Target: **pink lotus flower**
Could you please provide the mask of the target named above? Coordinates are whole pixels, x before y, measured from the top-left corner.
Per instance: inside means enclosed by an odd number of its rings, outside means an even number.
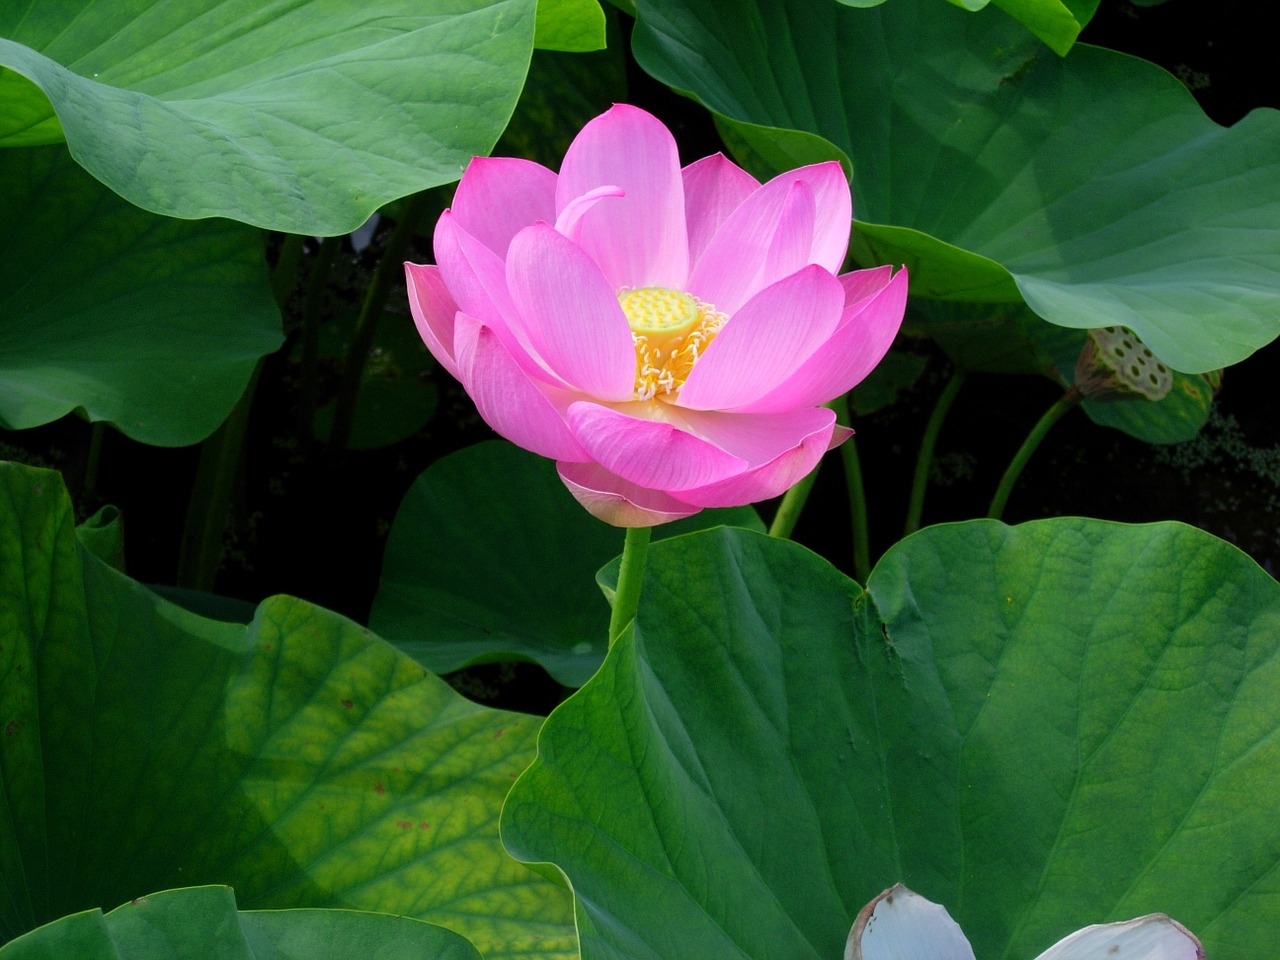
[[[619,104],[586,125],[567,150],[559,175],[529,160],[477,157],[468,167],[433,236],[438,266],[406,265],[410,303],[420,334],[438,361],[462,383],[488,425],[515,444],[556,460],[562,481],[592,514],[619,527],[647,526],[686,516],[706,507],[743,505],[780,494],[810,471],[824,452],[850,435],[823,404],[858,383],[885,354],[900,324],[906,300],[906,272],[884,267],[836,276],[847,251],[852,201],[841,167],[834,162],[799,168],[762,185],[720,154],[680,168],[673,136],[656,118],[637,108]]]

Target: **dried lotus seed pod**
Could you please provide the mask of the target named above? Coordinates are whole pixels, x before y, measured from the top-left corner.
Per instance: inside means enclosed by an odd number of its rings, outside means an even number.
[[[1155,401],[1163,399],[1172,388],[1173,374],[1132,331],[1119,325],[1089,330],[1085,345],[1078,359],[1074,376],[1075,385],[1086,399],[1109,401],[1145,399]]]

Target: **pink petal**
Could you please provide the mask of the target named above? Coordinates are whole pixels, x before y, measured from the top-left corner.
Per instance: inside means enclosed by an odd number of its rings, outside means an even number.
[[[801,180],[792,184],[786,195],[781,213],[767,252],[763,269],[763,276],[778,278],[789,276],[811,262],[810,255],[816,219],[815,201],[812,190]],[[829,275],[834,276],[834,271],[824,270]]]
[[[590,458],[574,438],[564,419],[564,409],[578,397],[534,381],[516,361],[493,330],[476,319],[460,313],[457,319],[457,359],[463,384],[481,416],[497,433],[524,448],[554,460],[583,461]]]
[[[804,179],[814,191],[815,207],[818,213],[810,256],[811,261],[825,267],[832,273],[839,273],[847,254],[852,223],[852,202],[849,184],[843,169],[836,160],[800,169],[813,172]]]
[[[506,267],[507,284],[532,346],[556,374],[578,390],[604,400],[629,400],[634,397],[635,349],[630,329],[618,300],[593,261],[577,245],[542,222],[525,229],[511,242]]]
[[[880,361],[891,345],[901,324],[906,303],[908,279],[906,269],[898,271],[879,293],[866,298],[860,282],[846,284],[846,292],[861,297],[852,304],[848,303],[835,332],[790,376],[771,392],[741,408],[742,412],[765,413],[821,404],[845,393],[862,380]]]
[[[830,422],[825,426],[805,435],[794,446],[754,469],[722,481],[699,488],[679,491],[680,497],[700,506],[736,506],[767,499],[780,495],[813,470],[824,453],[847,438],[852,432],[846,428],[833,426]]]
[[[628,404],[625,411],[580,401],[568,407],[568,419],[575,436],[593,460],[621,478],[643,487],[668,492],[705,485],[742,472],[750,465],[746,461],[686,432],[669,422],[644,418],[645,413],[663,412],[663,404],[640,403]]]
[[[598,464],[561,462],[557,464],[560,477],[575,498],[594,516],[612,525],[622,527],[637,527],[652,526],[689,516],[702,509],[676,499],[663,492],[649,489],[631,483],[609,472]]]
[[[512,299],[507,286],[505,264],[495,253],[464,230],[447,209],[439,220],[435,231],[434,246],[442,278],[461,311],[481,321],[500,338],[512,356],[531,375],[569,389],[569,385],[549,368],[531,339],[528,322]]]
[[[838,163],[831,162],[800,168],[773,178],[739,205],[724,222],[692,268],[686,289],[730,315],[755,293],[781,278],[785,273],[771,273],[766,267],[795,183],[803,183],[812,192],[815,214],[805,263],[816,263],[834,274],[842,265],[851,227],[849,186]],[[772,270],[784,265],[774,264]]]
[[[446,210],[437,221],[433,239],[434,252],[444,281],[460,309],[492,326],[505,328],[517,312],[507,290],[504,263],[502,258],[464,229],[450,210]]]
[[[822,407],[808,407],[770,414],[708,412],[669,408],[669,416],[681,429],[744,461],[754,469],[799,444],[807,437],[817,433],[829,435],[836,416],[832,410]]]
[[[510,241],[518,231],[538,221],[553,222],[556,216],[555,194],[557,177],[555,173],[539,164],[524,159],[477,157],[470,162],[457,188],[452,205],[453,215],[465,230],[500,257],[505,257]]]
[[[453,355],[454,320],[458,307],[449,293],[436,266],[405,263],[407,289],[412,316],[422,339],[434,357],[455,379],[459,379],[459,371]]]
[[[569,235],[593,257],[614,291],[624,286],[662,286],[682,288],[688,274],[688,253],[682,181],[676,144],[667,128],[651,114],[621,103],[588,123],[571,143],[562,164],[556,191],[557,213],[577,199],[604,185],[620,186],[625,196],[592,206],[577,221]]]
[[[838,280],[820,266],[810,265],[758,293],[730,318],[694,366],[678,396],[678,406],[702,410],[725,409],[746,405],[775,389],[833,334],[841,317],[844,292]]]
[[[862,300],[881,292],[892,277],[893,267],[887,264],[878,267],[856,270],[843,274],[838,277],[845,292],[845,306],[846,310]]]
[[[690,262],[694,264],[716,232],[736,207],[761,186],[755,178],[721,154],[717,153],[699,160],[685,167],[682,171]]]

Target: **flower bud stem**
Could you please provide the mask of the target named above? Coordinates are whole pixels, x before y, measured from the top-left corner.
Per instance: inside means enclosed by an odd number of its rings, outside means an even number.
[[[821,465],[821,459],[810,472],[784,493],[768,532],[771,537],[790,538],[811,491]]]
[[[869,529],[866,494],[855,437],[850,437],[839,447],[845,472],[850,509],[854,571],[855,580],[865,585],[871,570],[870,554],[868,541]],[[851,419],[849,395],[845,394],[830,404],[837,413],[837,422],[844,426],[850,425]]]
[[[609,646],[611,647],[635,616],[639,601],[651,531],[650,527],[627,528],[609,628]]]
[[[364,370],[391,285],[404,274],[403,259],[419,223],[433,202],[432,191],[423,191],[406,198],[400,212],[400,217],[388,239],[365,296],[353,336],[346,353],[342,377],[335,402],[335,410],[329,438],[330,452],[341,453],[346,449],[354,423],[355,411]]]
[[[911,491],[904,528],[904,536],[914,532],[919,529],[936,440],[949,409],[966,377],[965,371],[955,370],[936,401],[922,437],[916,462]]]
[[[333,266],[343,237],[322,237],[319,248],[312,262],[303,305],[297,436],[300,448],[305,449],[311,444],[314,418],[318,397],[318,349],[321,312],[328,290]]]
[[[1081,403],[1082,395],[1073,385],[1054,403],[1036,423],[1007,467],[993,497],[987,515],[991,519],[1000,519],[1012,489],[1030,458],[1053,425],[1067,412]]]

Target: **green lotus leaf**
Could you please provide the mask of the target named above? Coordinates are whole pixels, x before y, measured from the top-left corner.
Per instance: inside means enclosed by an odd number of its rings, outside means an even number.
[[[1134,526],[1065,517],[1012,527],[985,520],[929,528],[895,545],[877,564],[866,591],[799,545],[725,527],[653,544],[634,631],[618,641],[598,674],[545,721],[536,761],[514,786],[503,813],[503,841],[522,860],[558,865],[574,888],[583,959],[695,957],[825,960],[839,956],[860,907],[898,880],[948,908],[982,957],[1028,959],[1082,925],[1165,911],[1203,938],[1208,956],[1231,960],[1267,960],[1280,922],[1280,824],[1273,797],[1280,761],[1280,586],[1245,555],[1199,530],[1174,523]]]
[[[123,523],[119,509],[111,505],[105,505],[76,527],[76,534],[82,546],[100,560],[113,568],[121,571],[125,571],[124,538]]]
[[[592,518],[565,489],[552,462],[501,440],[471,446],[436,462],[421,475],[403,500],[388,539],[380,585],[370,617],[370,627],[429,668],[441,674],[470,664],[506,660],[530,660],[541,664],[564,685],[584,684],[605,657],[610,608],[594,581],[597,569],[622,551],[624,531]],[[752,507],[704,511],[656,530],[659,538],[725,523],[764,530]]]
[[[498,841],[498,811],[512,781],[531,759],[540,719],[472,705],[389,645],[342,617],[290,597],[269,598],[247,626],[209,620],[172,605],[78,548],[68,497],[56,473],[0,463],[0,733],[6,803],[0,809],[0,939],[7,939],[64,915],[126,902],[177,885],[231,884],[244,908],[338,907],[396,914],[436,922],[470,939],[487,957],[570,958],[576,950],[566,891],[508,857]]]
[[[534,38],[535,0],[372,0],[354,5],[343,0],[313,0],[265,7],[256,0],[203,0],[171,6],[140,0],[83,7],[50,0],[36,0],[0,11],[0,123],[0,144],[17,145],[64,140],[76,160],[111,189],[142,209],[183,218],[221,216],[292,233],[333,235],[352,231],[389,200],[457,179],[469,158],[492,148],[510,115],[525,76]],[[579,22],[579,3],[560,3],[564,25]]]
[[[696,97],[752,144],[756,155],[769,154],[770,129],[790,128],[825,138],[853,160],[855,228],[852,250],[858,261],[907,263],[916,296],[963,300],[1023,301],[1053,324],[1084,329],[1115,324],[1130,327],[1174,369],[1199,373],[1240,361],[1280,332],[1280,111],[1259,108],[1229,129],[1210,122],[1181,83],[1151,63],[1081,44],[1064,59],[1052,55],[1016,21],[993,9],[971,14],[935,0],[896,0],[864,11],[821,0],[763,0],[746,8],[733,0],[641,0],[632,46],[641,65],[659,80]]]
[[[590,52],[605,48],[605,16],[597,0],[537,0],[534,43],[538,49],[572,52]]]
[[[138,897],[104,915],[100,909],[86,911],[55,920],[0,947],[0,960],[53,960],[58,957],[85,960],[181,956],[193,960],[344,960],[354,956],[376,955],[381,960],[479,960],[480,955],[465,939],[441,927],[404,917],[342,910],[306,909],[237,912],[234,893],[228,886],[175,889]]]
[[[1075,41],[1083,26],[1096,9],[1099,0],[1007,0],[948,0],[954,5],[970,12],[983,9],[990,2],[1018,20],[1058,54],[1065,55]],[[886,0],[838,0],[844,5],[857,8],[875,7]]]
[[[211,434],[238,400],[259,358],[277,347],[281,339],[279,311],[269,291],[260,231],[226,220],[188,222],[155,216],[129,205],[83,172],[59,147],[0,151],[0,189],[10,214],[0,225],[5,254],[0,260],[0,405],[0,425],[12,428],[36,427],[79,409],[91,420],[107,420],[132,438],[159,445],[189,445]]]

